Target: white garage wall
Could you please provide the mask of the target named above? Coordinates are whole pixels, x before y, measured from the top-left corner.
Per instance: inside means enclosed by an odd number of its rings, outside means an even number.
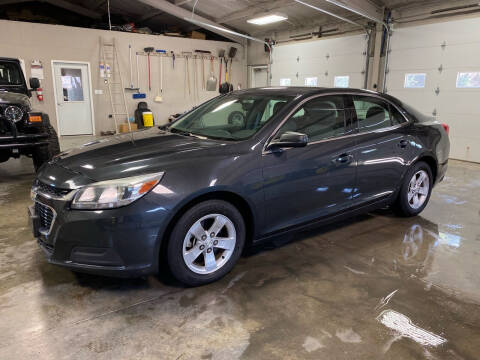
[[[113,119],[108,118],[110,110],[106,86],[100,77],[98,68],[100,59],[99,39],[102,37],[109,42],[115,37],[123,75],[124,85],[128,86],[130,79],[128,61],[128,45],[131,44],[134,53],[150,46],[160,49],[172,50],[179,54],[183,51],[208,50],[217,56],[219,48],[227,51],[232,45],[238,49],[232,68],[235,89],[239,83],[245,88],[247,83],[246,58],[243,47],[237,43],[200,40],[99,30],[0,20],[0,56],[25,59],[27,77],[30,77],[30,64],[33,59],[41,60],[43,64],[45,80],[41,80],[45,101],[41,103],[33,96],[32,102],[35,109],[49,114],[53,125],[57,126],[51,66],[51,60],[79,61],[90,62],[93,88],[105,91],[103,95],[93,95],[95,122],[95,128],[98,135],[101,131],[114,129]],[[152,100],[157,95],[158,71],[157,58],[152,58],[152,91],[148,93],[146,57],[140,57],[140,83],[141,91],[147,93],[147,99],[132,100],[131,92],[127,92],[127,102],[131,117],[139,101],[147,101],[157,123],[161,124],[166,122],[169,115],[190,109],[195,103],[192,96],[184,95],[184,58],[177,58],[174,72],[171,65],[171,58],[164,59],[164,103],[156,103]],[[199,85],[199,103],[219,94],[214,92],[202,91]],[[214,74],[218,79],[219,65],[216,59]],[[201,78],[200,60],[197,60],[199,83]],[[193,81],[192,60],[190,60],[190,73],[192,87]],[[205,77],[209,76],[209,66],[205,61]],[[133,80],[136,82],[136,73]]]
[[[304,86],[306,77],[318,77],[318,82],[317,86],[324,87],[334,87],[334,76],[350,76],[349,87],[358,88],[364,88],[364,75],[366,59],[365,55],[367,44],[366,35],[356,35],[335,38],[306,41],[275,46],[273,54],[272,77],[272,85],[276,86],[280,85],[280,78],[291,78],[291,86]]]
[[[387,82],[387,92],[410,104],[426,114],[435,114],[438,120],[450,125],[451,158],[480,162],[480,88],[474,89],[456,89],[457,72],[480,72],[480,18],[471,18],[461,20],[401,28],[395,28],[391,41],[391,52]],[[426,86],[422,89],[404,89],[405,73],[427,73]],[[435,92],[438,87],[439,93]]]

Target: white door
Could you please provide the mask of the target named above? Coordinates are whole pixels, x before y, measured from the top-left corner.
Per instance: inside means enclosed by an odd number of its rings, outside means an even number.
[[[253,76],[252,87],[264,87],[268,86],[268,71],[266,67],[261,67],[257,68],[253,68]]]
[[[460,20],[395,29],[391,41],[391,52],[387,82],[387,92],[411,105],[427,115],[436,116],[437,120],[450,126],[451,158],[476,162],[480,162],[480,26],[480,18]]]
[[[92,117],[90,91],[90,82],[88,68],[87,64],[79,63],[71,63],[53,62],[56,97],[56,102],[59,130],[60,135],[82,135],[93,134]]]
[[[365,55],[367,40],[365,35],[355,35],[329,39],[322,39],[275,46],[273,53],[272,76],[272,86],[283,86],[288,84],[295,86],[344,87],[363,88],[364,84],[366,59]]]

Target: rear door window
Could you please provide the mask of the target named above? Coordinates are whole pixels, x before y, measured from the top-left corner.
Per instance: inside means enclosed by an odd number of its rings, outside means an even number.
[[[373,131],[387,128],[392,126],[392,122],[388,103],[380,99],[364,96],[353,96],[354,106],[358,121],[358,127],[360,133]]]

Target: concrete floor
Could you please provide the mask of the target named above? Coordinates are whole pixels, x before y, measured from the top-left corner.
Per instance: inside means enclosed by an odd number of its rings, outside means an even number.
[[[317,230],[280,238],[252,250],[240,260],[233,272],[219,282],[199,288],[185,289],[164,274],[146,279],[125,280],[75,274],[67,270],[47,264],[26,225],[26,211],[33,174],[29,159],[0,163],[0,359],[344,359],[478,359],[480,355],[480,277],[479,273],[480,247],[480,165],[452,161],[446,181],[436,188],[429,205],[421,216],[409,219],[397,218],[385,210]]]

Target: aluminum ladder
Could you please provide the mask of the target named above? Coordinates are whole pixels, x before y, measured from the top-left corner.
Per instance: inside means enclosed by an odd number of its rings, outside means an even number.
[[[110,43],[103,41],[105,40],[100,36],[100,42],[101,56],[104,67],[104,75],[103,79],[107,87],[111,110],[111,116],[114,120],[115,126],[115,133],[119,134],[119,123],[126,119],[130,132],[132,131],[131,124],[129,120],[129,116],[124,86],[121,71],[120,64],[118,60],[118,54],[116,48],[115,39],[114,37]],[[107,63],[110,67],[110,71],[107,71]]]

